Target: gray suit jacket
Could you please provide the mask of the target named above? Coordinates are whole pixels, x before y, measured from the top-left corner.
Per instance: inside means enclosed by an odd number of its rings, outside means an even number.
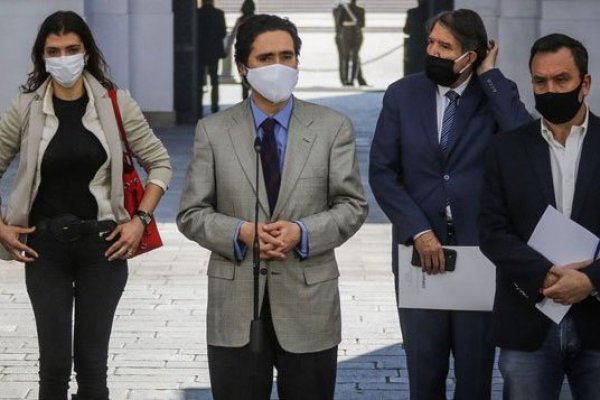
[[[341,321],[337,280],[339,275],[334,249],[354,234],[365,220],[368,209],[360,179],[351,122],[340,114],[320,106],[294,99],[280,193],[272,217],[268,215],[269,207],[261,169],[259,190],[261,222],[281,220],[301,220],[307,228],[309,239],[309,257],[303,262],[293,253],[284,260],[265,262],[269,274],[260,276],[260,291],[261,301],[267,283],[274,327],[280,344],[285,350],[296,353],[316,352],[336,346],[341,340]],[[207,341],[211,346],[241,347],[248,343],[250,322],[253,316],[252,249],[241,262],[235,262],[233,238],[239,221],[254,221],[255,178],[254,123],[250,105],[249,100],[202,120],[197,124],[193,157],[187,173],[177,224],[183,234],[211,251],[208,273]]]

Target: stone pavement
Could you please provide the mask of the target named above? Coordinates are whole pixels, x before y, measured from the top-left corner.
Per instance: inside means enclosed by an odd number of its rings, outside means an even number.
[[[173,157],[174,176],[171,186],[157,212],[165,245],[162,249],[131,260],[129,282],[115,318],[109,358],[109,383],[112,400],[198,400],[211,399],[207,363],[205,333],[206,281],[207,251],[182,237],[173,224],[193,138],[193,126],[185,126],[158,132]],[[343,338],[339,351],[336,400],[366,399],[408,399],[408,389],[405,357],[401,346],[402,339],[398,323],[390,264],[390,226],[368,192],[372,212],[368,221],[355,236],[337,250],[341,273],[340,282],[343,323]],[[37,346],[34,322],[24,283],[22,264],[0,262],[0,399],[37,399]],[[297,95],[332,107],[350,116],[356,126],[359,161],[365,184],[369,145],[382,97],[381,91],[337,90],[314,92],[309,88],[299,88]],[[239,86],[223,86],[223,99],[230,104],[238,100]],[[499,374],[495,370],[494,385],[494,399],[501,399]],[[8,183],[14,174],[13,165],[2,182],[2,194],[8,193]],[[452,375],[448,381],[448,388],[452,390]]]

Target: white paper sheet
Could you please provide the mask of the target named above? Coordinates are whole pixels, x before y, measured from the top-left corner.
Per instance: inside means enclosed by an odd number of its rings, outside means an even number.
[[[422,272],[422,268],[411,265],[412,247],[400,245],[398,249],[399,271],[398,275],[399,303],[399,308],[412,308],[458,310],[488,311],[492,309],[495,292],[495,267],[480,251],[478,247],[462,246],[444,247],[457,250],[457,261],[455,271],[434,275],[428,275]]]
[[[552,207],[548,206],[537,225],[527,244],[545,257],[555,265],[562,266],[575,262],[588,260],[593,258],[599,239],[586,229]],[[571,307],[556,303],[552,300],[546,298],[535,306],[558,325]]]

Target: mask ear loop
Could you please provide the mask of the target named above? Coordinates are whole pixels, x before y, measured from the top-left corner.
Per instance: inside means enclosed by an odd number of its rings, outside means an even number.
[[[470,51],[468,51],[466,52],[455,60],[454,63],[458,62],[459,61],[465,57],[465,56],[469,54]],[[458,74],[462,74],[468,68],[473,64],[471,63],[469,63],[462,69],[458,72]]]
[[[248,70],[250,69],[249,67],[243,64],[241,64],[242,67],[242,71],[240,71],[240,73],[242,79],[242,85],[243,85],[250,90],[253,90],[252,86],[250,84],[247,79]],[[244,74],[241,73],[242,72],[244,72]]]

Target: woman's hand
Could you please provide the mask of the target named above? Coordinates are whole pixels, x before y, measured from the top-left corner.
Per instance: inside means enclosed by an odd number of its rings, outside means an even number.
[[[127,259],[133,256],[139,245],[143,235],[145,228],[143,224],[139,218],[134,216],[131,221],[123,223],[117,226],[114,231],[109,234],[106,238],[107,241],[111,241],[117,236],[120,238],[114,243],[113,243],[105,253],[109,261],[119,258],[123,259]]]
[[[30,234],[35,231],[35,227],[25,227],[3,224],[5,223],[0,223],[0,242],[10,253],[15,260],[23,262],[32,262],[39,256],[37,252],[19,240],[20,236]]]

